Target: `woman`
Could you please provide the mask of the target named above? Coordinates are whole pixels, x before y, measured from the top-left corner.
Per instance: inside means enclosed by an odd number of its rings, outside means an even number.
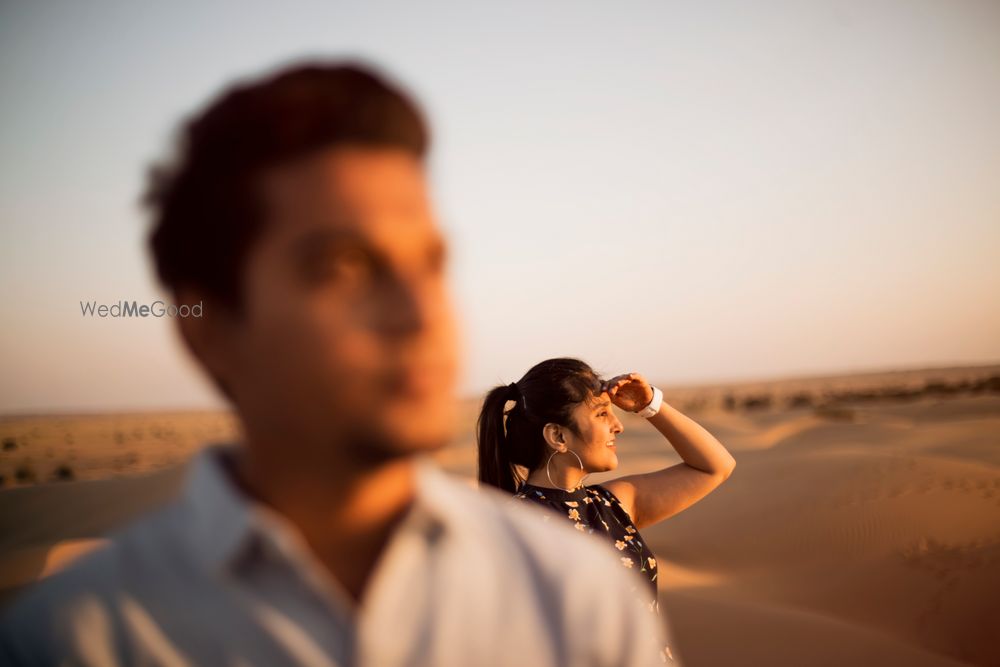
[[[657,613],[657,564],[639,529],[660,522],[692,505],[727,480],[736,463],[724,446],[702,427],[662,400],[662,393],[635,372],[604,381],[585,363],[575,359],[559,358],[541,362],[529,370],[519,381],[489,391],[478,419],[479,480],[559,513],[583,532],[600,534],[618,550],[622,565],[640,573],[646,583],[644,598],[653,612]],[[644,416],[671,444],[684,462],[651,472],[620,477],[602,484],[584,485],[583,481],[589,473],[615,470],[618,464],[615,437],[624,430],[612,406]],[[528,471],[524,477],[518,466]]]

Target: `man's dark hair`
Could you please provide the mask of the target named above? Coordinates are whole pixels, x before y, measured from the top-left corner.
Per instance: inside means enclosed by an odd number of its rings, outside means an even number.
[[[144,202],[154,216],[149,240],[159,280],[169,289],[194,288],[235,311],[241,306],[240,276],[244,259],[261,229],[263,212],[256,183],[262,170],[337,144],[401,148],[422,159],[428,149],[428,132],[420,111],[406,95],[367,69],[353,64],[307,63],[232,87],[183,126],[173,162],[152,169]]]

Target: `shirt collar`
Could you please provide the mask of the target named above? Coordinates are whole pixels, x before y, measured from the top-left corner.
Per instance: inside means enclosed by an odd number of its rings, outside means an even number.
[[[197,560],[208,569],[214,570],[226,567],[237,559],[256,537],[276,537],[273,532],[280,529],[283,518],[246,496],[235,484],[228,469],[239,450],[239,445],[215,445],[203,449],[193,458],[182,494],[181,503],[185,510],[184,523],[181,527],[189,536],[189,547]],[[456,483],[426,455],[415,457],[416,487],[414,502],[399,529],[420,531],[432,540],[467,520],[461,509],[465,504],[457,494]]]
[[[190,536],[189,548],[199,562],[210,569],[220,568],[229,562],[247,542],[253,532],[252,502],[236,486],[226,468],[228,463],[238,452],[237,447],[216,445],[204,448],[196,454],[191,463],[180,501],[185,511],[184,520],[187,524],[180,527]]]

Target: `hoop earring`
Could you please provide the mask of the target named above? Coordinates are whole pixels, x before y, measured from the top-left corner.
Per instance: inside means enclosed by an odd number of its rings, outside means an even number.
[[[586,472],[576,487],[568,489],[562,487],[556,484],[553,480],[550,473],[550,463],[555,454],[560,453],[559,449],[553,451],[548,458],[546,465],[546,474],[551,484],[555,487],[565,491],[570,492],[582,487],[584,479],[589,476],[589,472]],[[564,451],[574,455],[578,460],[581,470],[585,470],[581,458],[572,450],[567,449]]]

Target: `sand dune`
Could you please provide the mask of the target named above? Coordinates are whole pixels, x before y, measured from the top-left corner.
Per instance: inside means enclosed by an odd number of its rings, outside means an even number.
[[[787,606],[771,606],[758,600],[736,597],[728,590],[714,595],[677,590],[664,599],[662,606],[672,620],[674,635],[680,638],[677,653],[685,665],[793,665],[817,667],[851,665],[903,665],[915,667],[947,667],[967,664],[921,649],[914,645],[851,623]],[[703,638],[694,645],[684,637]]]
[[[664,576],[663,605],[673,608],[679,648],[686,657],[702,665],[741,654],[721,648],[706,631],[689,631],[698,618],[725,626],[721,631],[731,641],[743,641],[754,626],[794,638],[793,645],[752,638],[754,664],[833,664],[836,658],[881,665],[950,664],[944,657],[981,664],[1000,664],[1000,653],[993,637],[1000,624],[1000,472],[998,465],[1000,397],[958,398],[903,406],[855,408],[857,419],[826,423],[806,414],[730,440],[739,462],[737,472],[723,488],[691,510],[644,532],[658,554],[681,567],[682,577]],[[804,660],[802,649],[823,647],[814,660]],[[685,568],[712,574],[701,579],[682,576]],[[908,646],[924,649],[924,654],[902,649]],[[738,629],[721,620],[731,615]],[[750,607],[763,615],[743,614]]]
[[[684,513],[643,531],[662,564],[661,604],[668,611],[678,652],[688,665],[1000,665],[1000,645],[993,638],[1000,622],[1000,398],[992,378],[1000,376],[1000,366],[795,379],[667,390],[666,399],[692,415],[730,448],[738,460],[737,472],[719,491]],[[236,437],[235,426],[228,415],[179,413],[173,414],[0,419],[0,472],[8,488],[0,492],[0,589],[5,598],[101,543],[95,539],[136,514],[166,501],[181,482],[184,459],[204,441]],[[591,477],[590,482],[671,465],[680,459],[646,423],[626,414],[626,433],[619,437],[620,469]],[[471,429],[478,403],[470,400],[463,413],[461,438],[437,456],[443,468],[471,477],[476,462]],[[47,481],[66,478],[60,467],[69,465],[76,481]],[[30,465],[35,477],[16,474]]]

